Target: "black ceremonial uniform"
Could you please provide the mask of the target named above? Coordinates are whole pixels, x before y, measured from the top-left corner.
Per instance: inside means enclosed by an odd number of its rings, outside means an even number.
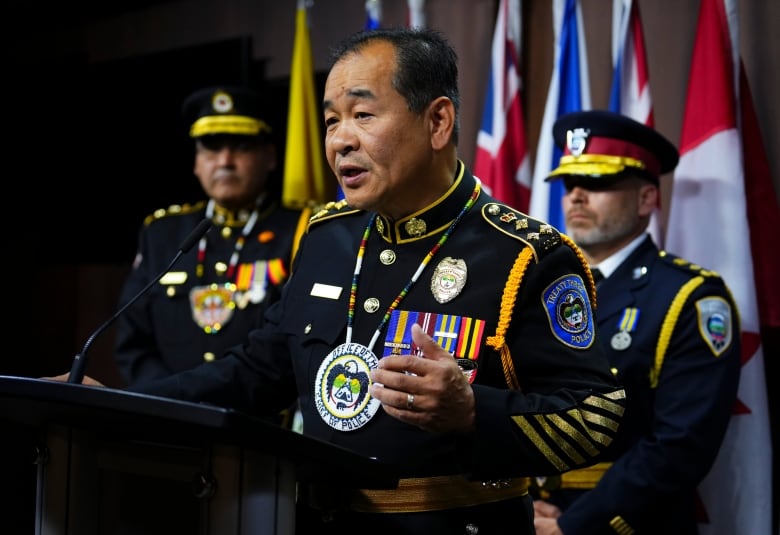
[[[212,216],[213,226],[206,235],[204,243],[197,243],[146,293],[119,318],[116,345],[116,359],[123,378],[130,384],[166,376],[219,357],[224,349],[245,340],[247,333],[261,323],[264,310],[270,302],[279,298],[281,286],[288,277],[297,227],[304,229],[309,212],[280,208],[277,200],[268,198],[259,205],[257,218],[239,253],[232,274],[227,272],[231,257],[235,253],[237,240],[250,217],[250,210],[232,213],[217,207]],[[164,271],[187,236],[206,215],[206,202],[193,205],[174,206],[166,210],[161,210],[148,217],[139,234],[139,248],[133,268],[123,286],[119,304],[124,304]]]
[[[565,535],[589,534],[697,534],[695,488],[713,464],[726,429],[739,382],[740,356],[739,320],[736,306],[721,278],[716,274],[665,252],[660,252],[648,236],[613,273],[599,284],[597,320],[601,342],[607,350],[610,362],[626,392],[627,406],[620,430],[604,459],[615,462],[601,476],[592,469],[577,470],[562,477],[565,489],[552,491],[548,501],[567,507],[558,522]],[[591,491],[566,490],[576,486],[594,487]]]
[[[426,209],[395,222],[339,204],[312,218],[281,300],[269,309],[264,327],[251,333],[249,345],[234,348],[225,358],[142,388],[148,393],[216,403],[267,414],[285,407],[298,395],[305,434],[400,467],[402,482],[391,497],[363,490],[347,491],[348,482],[334,474],[332,488],[313,488],[299,493],[301,502],[326,511],[324,522],[316,512],[316,528],[301,522],[298,533],[341,533],[358,525],[373,533],[423,533],[427,535],[461,533],[534,533],[532,503],[518,477],[555,473],[592,461],[614,435],[623,410],[623,392],[611,374],[593,328],[586,266],[567,238],[550,227],[497,202],[478,188],[476,179],[459,163],[455,183],[448,193]],[[432,434],[388,416],[367,393],[367,368],[358,357],[380,329],[372,351],[378,358],[391,353],[412,354],[409,323],[418,322],[458,359],[473,384],[476,402],[475,432],[467,435]],[[351,344],[346,344],[350,296],[353,280],[356,294]],[[414,285],[409,281],[431,252],[435,253]],[[382,319],[397,298],[400,302],[385,324]],[[436,248],[455,221],[454,229],[437,252]],[[410,480],[417,492],[407,491]]]

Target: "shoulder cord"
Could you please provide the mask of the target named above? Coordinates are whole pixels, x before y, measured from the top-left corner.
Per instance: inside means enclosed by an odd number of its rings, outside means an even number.
[[[669,345],[672,333],[682,311],[683,306],[689,297],[697,287],[704,283],[704,278],[701,276],[697,276],[682,286],[673,300],[664,318],[659,336],[659,340],[656,348],[653,368],[650,371],[650,385],[652,389],[657,387],[662,365]]]
[[[510,389],[519,390],[519,383],[510,351],[505,340],[505,336],[510,324],[517,294],[521,283],[527,269],[534,257],[531,247],[525,247],[518,256],[511,270],[504,288],[500,309],[500,315],[495,335],[487,337],[487,344],[495,350],[500,352],[506,384]],[[585,269],[588,279],[588,288],[592,309],[596,310],[596,291],[593,279],[583,254],[571,239],[564,234],[560,234],[562,241],[574,251],[580,263]]]

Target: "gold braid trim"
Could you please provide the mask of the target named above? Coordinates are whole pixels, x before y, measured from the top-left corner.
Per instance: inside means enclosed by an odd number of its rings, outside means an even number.
[[[650,384],[651,388],[656,388],[658,383],[661,369],[666,352],[668,348],[673,330],[681,312],[684,304],[693,291],[704,282],[703,276],[697,276],[689,281],[681,287],[671,304],[664,319],[659,336],[659,340],[656,350],[654,362],[654,366],[650,373]]]
[[[560,234],[562,241],[570,247],[578,258],[586,273],[588,279],[589,297],[590,297],[592,310],[595,311],[597,307],[596,287],[588,263],[580,249],[570,237],[564,234]]]
[[[509,388],[515,390],[519,389],[519,384],[509,349],[506,345],[505,338],[510,322],[520,284],[527,268],[533,259],[533,252],[531,247],[525,247],[518,256],[511,270],[504,288],[500,309],[500,314],[495,336],[487,337],[487,345],[500,352],[506,382]]]

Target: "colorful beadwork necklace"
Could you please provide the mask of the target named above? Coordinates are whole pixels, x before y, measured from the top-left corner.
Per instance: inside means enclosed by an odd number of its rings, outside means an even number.
[[[345,342],[337,347],[326,356],[319,368],[314,388],[315,404],[322,419],[331,427],[340,431],[350,431],[360,428],[373,418],[379,408],[380,402],[368,394],[369,372],[377,366],[379,360],[373,352],[373,348],[394,311],[408,294],[436,253],[440,250],[464,215],[470,210],[479,195],[481,185],[478,179],[471,195],[457,216],[424,258],[411,278],[390,305],[376,329],[368,346],[352,342],[358,284],[368,239],[376,220],[376,213],[371,217],[364,231],[359,248],[353,275],[348,305],[347,329]]]
[[[245,244],[247,237],[252,230],[259,216],[259,207],[264,198],[264,194],[258,198],[254,209],[250,215],[235,243],[226,272],[226,276],[228,280],[232,279],[242,250]],[[200,279],[204,274],[204,265],[206,253],[207,241],[205,234],[200,240],[198,244],[196,274]],[[212,218],[215,210],[215,203],[214,199],[210,199],[207,205],[205,216],[208,220]]]

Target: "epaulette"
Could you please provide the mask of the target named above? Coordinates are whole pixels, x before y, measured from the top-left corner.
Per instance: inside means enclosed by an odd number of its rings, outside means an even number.
[[[562,244],[561,233],[551,225],[529,216],[506,205],[497,203],[488,203],[482,209],[482,215],[485,221],[497,230],[526,244],[533,250],[535,259],[539,261],[543,256]]]
[[[171,205],[167,208],[163,208],[156,210],[145,218],[144,222],[144,226],[147,226],[154,221],[170,216],[188,214],[203,209],[205,205],[206,201],[200,201],[194,204]]]
[[[343,200],[328,202],[319,208],[309,220],[309,226],[315,223],[319,223],[333,218],[355,213],[362,211],[348,206],[347,201],[342,199]]]
[[[592,309],[596,309],[596,291],[594,282],[583,254],[570,237],[561,233],[551,225],[531,217],[506,205],[498,203],[488,203],[482,209],[482,215],[485,221],[502,233],[520,241],[528,246],[521,249],[508,275],[502,295],[498,322],[495,334],[487,337],[487,344],[500,353],[506,384],[510,389],[520,389],[520,384],[505,336],[511,324],[517,296],[524,279],[526,271],[533,262],[538,262],[545,256],[563,244],[574,252],[587,277],[586,286]]]
[[[679,269],[687,272],[692,275],[699,275],[705,277],[710,277],[721,278],[720,274],[715,271],[707,269],[699,265],[677,256],[662,249],[659,253],[659,257],[666,263]]]

